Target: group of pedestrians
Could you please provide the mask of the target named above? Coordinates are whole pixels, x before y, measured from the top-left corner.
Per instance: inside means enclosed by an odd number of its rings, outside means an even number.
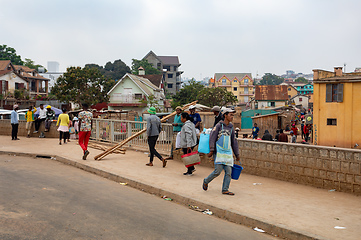
[[[212,108],[215,118],[214,126],[211,132],[209,141],[210,151],[208,157],[213,158],[215,167],[214,171],[207,177],[203,181],[202,189],[206,191],[210,182],[221,174],[224,169],[225,173],[222,188],[222,194],[230,195],[234,195],[234,193],[229,191],[229,187],[231,180],[232,167],[234,163],[233,155],[235,155],[237,161],[240,161],[240,157],[238,145],[235,136],[235,132],[232,123],[235,111],[229,108],[224,108],[222,114],[220,107],[216,106]],[[176,112],[173,124],[173,141],[179,133],[180,134],[179,147],[185,155],[186,154],[191,153],[198,144],[198,135],[201,125],[201,118],[194,105],[189,107],[190,114],[182,111],[180,106],[176,108]],[[172,147],[170,158],[165,158],[160,155],[155,148],[156,142],[162,129],[160,118],[156,116],[156,109],[152,107],[147,110],[150,115],[147,120],[147,132],[150,155],[149,163],[145,164],[148,166],[153,166],[153,162],[154,156],[158,157],[164,167],[166,168],[167,160],[173,158],[174,147]],[[184,174],[190,176],[195,172],[195,166],[189,166]]]
[[[91,133],[91,127],[92,113],[88,111],[88,104],[82,104],[83,109],[80,113],[71,120],[67,113],[67,109],[62,109],[62,113],[58,117],[57,123],[56,124],[57,130],[59,133],[59,145],[62,145],[62,139],[64,144],[70,141],[70,134],[72,134],[75,140],[77,132],[79,136],[79,144],[83,151],[83,160],[85,160],[89,154],[87,147]],[[54,110],[52,110],[49,104],[45,109],[43,104],[40,104],[39,109],[32,106],[29,106],[28,110],[25,114],[26,125],[26,129],[27,137],[30,138],[31,130],[34,123],[35,123],[35,131],[32,133],[38,133],[41,123],[44,122],[45,124],[45,132],[49,131],[52,121],[55,120],[55,114]],[[12,129],[11,133],[12,137],[12,140],[21,140],[18,138],[19,118],[19,113],[18,115],[19,106],[15,104],[11,113],[11,123]],[[38,112],[39,116],[35,117],[35,112]]]

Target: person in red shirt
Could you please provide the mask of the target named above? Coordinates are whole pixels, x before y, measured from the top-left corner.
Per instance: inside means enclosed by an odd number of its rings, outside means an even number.
[[[309,138],[309,134],[310,126],[311,125],[307,124],[304,126],[303,132],[304,130],[305,137],[305,141],[308,142]]]
[[[296,124],[293,124],[291,129],[293,132],[293,133],[296,137],[297,140],[297,136],[298,128],[294,125]]]

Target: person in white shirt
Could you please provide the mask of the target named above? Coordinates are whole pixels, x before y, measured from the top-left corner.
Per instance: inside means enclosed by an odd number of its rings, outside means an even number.
[[[46,117],[46,110],[43,105],[44,104],[40,104],[39,112],[39,116],[35,121],[35,131],[32,133],[38,133],[38,132],[41,122],[45,121]]]

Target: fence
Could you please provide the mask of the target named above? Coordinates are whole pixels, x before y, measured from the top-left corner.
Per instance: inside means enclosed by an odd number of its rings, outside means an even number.
[[[147,124],[146,122],[134,121],[123,120],[103,119],[93,119],[93,124],[91,138],[97,141],[100,141],[112,143],[118,143],[122,141],[145,128],[146,128]],[[173,136],[173,128],[172,124],[162,124],[162,130],[159,136],[156,147],[157,151],[164,153],[170,153]],[[143,149],[148,149],[147,135],[148,134],[144,133],[136,138],[128,142],[125,146],[129,147],[133,147]]]

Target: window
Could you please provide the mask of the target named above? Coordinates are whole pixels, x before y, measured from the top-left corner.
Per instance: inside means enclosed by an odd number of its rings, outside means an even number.
[[[270,106],[273,107],[275,107],[275,102],[270,102]]]
[[[300,96],[299,101],[300,102],[302,102],[302,98]]]
[[[135,95],[135,99],[142,99],[142,94],[136,93]]]
[[[291,88],[288,88],[288,91],[291,91]]]
[[[168,71],[170,71],[170,66],[164,66],[162,67]]]
[[[177,66],[174,66],[174,70],[176,73],[177,69]]]
[[[248,84],[248,79],[244,79],[244,83],[247,84]]]
[[[168,74],[168,78],[173,78],[173,74]]]
[[[226,79],[222,79],[222,85],[226,85],[227,83]]]
[[[234,87],[233,90],[236,91],[237,91],[237,87]]]
[[[161,68],[161,63],[157,63],[157,69],[160,70]]]
[[[168,88],[173,88],[173,84],[168,84]]]
[[[343,102],[343,84],[326,84],[326,102]]]
[[[336,126],[337,124],[337,119],[327,119],[327,125],[331,125]]]
[[[234,83],[237,83],[237,80],[233,80]]]

